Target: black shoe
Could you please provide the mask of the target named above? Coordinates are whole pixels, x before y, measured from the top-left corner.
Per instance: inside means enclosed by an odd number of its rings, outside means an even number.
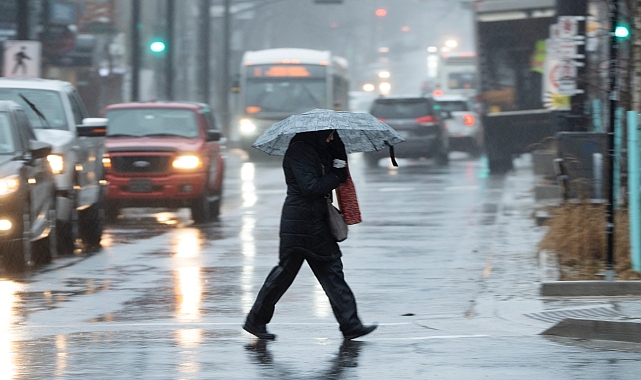
[[[374,324],[367,326],[361,326],[357,328],[343,333],[344,337],[344,339],[348,340],[355,339],[370,333],[375,330],[378,326],[378,324],[374,323]]]
[[[261,339],[269,340],[273,340],[276,338],[276,334],[268,333],[265,326],[258,326],[245,322],[244,326],[243,324],[243,329],[253,335]]]

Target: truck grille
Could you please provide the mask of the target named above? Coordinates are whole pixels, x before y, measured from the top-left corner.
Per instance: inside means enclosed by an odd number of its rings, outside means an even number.
[[[111,161],[112,161],[112,165],[116,172],[127,173],[157,173],[166,172],[169,170],[170,162],[170,156],[159,156],[139,155],[137,156],[112,156]]]

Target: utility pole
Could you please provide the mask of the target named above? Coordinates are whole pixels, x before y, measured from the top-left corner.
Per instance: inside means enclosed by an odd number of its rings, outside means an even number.
[[[131,92],[131,101],[139,101],[139,75],[141,59],[140,54],[141,54],[140,47],[140,0],[132,0],[131,37]]]
[[[590,123],[585,111],[587,75],[585,44],[577,45],[577,57],[583,57],[574,60],[583,64],[577,67],[577,88],[584,91],[571,96],[571,109],[569,114],[562,115],[567,119],[571,131],[587,131]],[[557,16],[579,16],[585,18],[578,22],[578,36],[586,36],[587,0],[557,0]]]
[[[224,18],[223,57],[224,55],[223,64],[223,74],[222,86],[220,90],[222,107],[223,130],[225,135],[229,135],[230,130],[229,123],[230,125],[229,104],[230,74],[231,48],[230,50],[231,30],[231,15],[230,10],[231,4],[231,0],[225,0],[224,5]]]
[[[29,40],[29,1],[23,0],[17,2],[17,19],[18,23],[17,28],[17,40]]]
[[[610,40],[609,85],[609,120],[608,143],[610,183],[614,184],[615,175],[614,171],[615,151],[615,124],[617,103],[619,99],[619,88],[617,80],[619,43],[616,34],[617,23],[619,16],[619,0],[612,0],[610,3]],[[606,227],[607,237],[606,281],[614,281],[614,192],[612,186],[608,194],[607,215],[607,223]]]
[[[201,100],[208,105],[210,102],[210,34],[211,27],[210,18],[210,12],[211,0],[201,0],[200,4],[201,8],[199,14],[200,14],[199,37],[199,70],[200,68],[199,77],[201,96]]]
[[[167,18],[166,20],[167,24],[166,28],[167,34],[166,38],[167,44],[165,55],[166,59],[166,63],[165,67],[166,71],[166,95],[168,100],[173,100],[173,87],[174,71],[173,62],[174,40],[174,13],[175,11],[174,0],[166,0],[166,10]]]

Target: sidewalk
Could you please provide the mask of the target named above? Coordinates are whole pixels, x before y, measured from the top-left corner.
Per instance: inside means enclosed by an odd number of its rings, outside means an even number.
[[[588,303],[598,302],[611,305],[611,308],[590,308],[576,309],[566,313],[560,313],[563,317],[541,334],[593,340],[608,340],[641,343],[641,281],[625,281],[621,280],[609,281],[560,281],[558,264],[555,254],[543,251],[539,253],[539,266],[541,282],[540,295],[548,299],[571,299]],[[542,197],[540,191],[535,191],[535,211],[560,201],[549,197]],[[534,168],[534,187],[543,182],[544,175],[540,169]],[[548,217],[540,214],[535,214],[538,226],[543,224],[541,218]]]

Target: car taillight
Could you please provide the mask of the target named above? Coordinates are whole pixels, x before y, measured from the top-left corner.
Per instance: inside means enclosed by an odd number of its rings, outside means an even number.
[[[378,120],[382,122],[386,122],[386,119],[378,117],[377,118]]]
[[[475,118],[474,115],[469,114],[465,114],[464,116],[463,114],[463,120],[466,126],[473,126],[475,122]]]
[[[428,116],[423,116],[415,119],[416,122],[421,125],[432,125],[436,123],[437,123],[437,119],[434,116],[430,115],[426,115]]]

